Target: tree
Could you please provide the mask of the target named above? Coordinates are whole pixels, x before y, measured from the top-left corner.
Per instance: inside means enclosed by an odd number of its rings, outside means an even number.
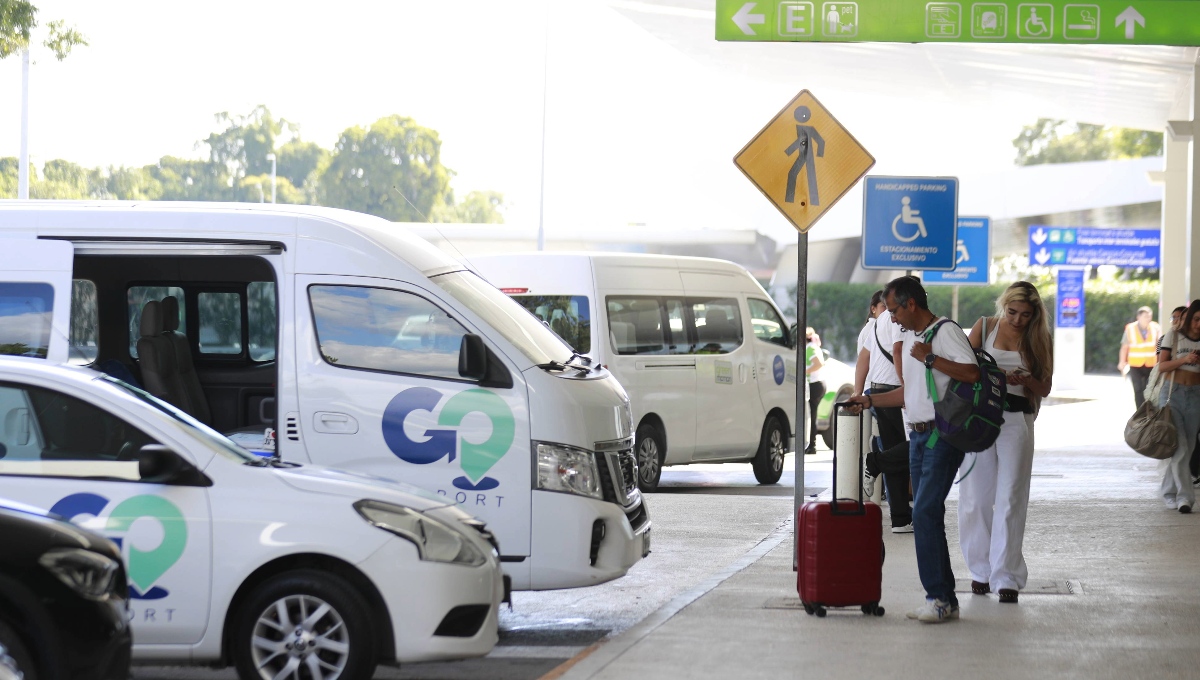
[[[265,105],[259,105],[246,116],[232,116],[227,112],[218,113],[215,117],[218,123],[224,123],[228,126],[221,132],[213,133],[197,145],[205,144],[209,147],[210,161],[224,166],[230,175],[236,178],[269,173],[271,165],[266,156],[274,151],[277,137],[286,129],[293,134],[297,133],[298,127],[283,119],[276,120]]]
[[[393,221],[424,222],[437,209],[454,202],[449,185],[453,172],[441,164],[440,157],[440,140],[436,131],[417,125],[413,119],[393,114],[378,120],[368,128],[357,126],[347,129],[341,134],[327,163],[323,164],[319,177],[318,198],[322,205],[349,209],[380,216]]]
[[[295,188],[303,188],[306,184],[315,185],[317,178],[313,175],[329,155],[329,152],[313,142],[303,142],[298,139],[294,139],[281,146],[277,152],[277,177],[286,178]]]
[[[1024,126],[1013,144],[1017,151],[1016,164],[1022,166],[1039,164],[1134,158],[1162,155],[1163,133],[1114,127],[1041,118],[1033,125]]]
[[[462,202],[435,210],[432,221],[437,222],[483,223],[492,223],[499,224],[504,222],[503,211],[503,194],[495,191],[473,191],[468,193]]]

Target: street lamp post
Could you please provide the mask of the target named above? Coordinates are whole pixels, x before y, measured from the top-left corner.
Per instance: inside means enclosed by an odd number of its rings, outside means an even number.
[[[276,203],[276,179],[277,159],[275,153],[269,153],[266,157],[272,164],[271,176],[272,198],[272,204]]]
[[[18,187],[18,198],[24,200],[29,199],[29,169],[28,138],[29,78],[30,56],[29,49],[25,48],[22,53],[22,90],[21,113],[21,132]]]

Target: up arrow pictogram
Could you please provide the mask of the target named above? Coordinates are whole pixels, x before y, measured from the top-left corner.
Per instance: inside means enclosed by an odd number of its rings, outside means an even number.
[[[1128,40],[1133,40],[1135,36],[1135,23],[1145,28],[1145,19],[1138,11],[1130,6],[1117,16],[1115,25],[1119,27],[1123,22],[1125,25],[1125,38]]]
[[[1035,244],[1041,245],[1045,242],[1047,238],[1047,234],[1044,229],[1039,228],[1038,230],[1033,233],[1031,237]]]

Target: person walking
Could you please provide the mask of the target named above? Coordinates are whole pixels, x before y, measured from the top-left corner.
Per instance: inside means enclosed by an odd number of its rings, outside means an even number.
[[[901,408],[874,407],[872,411],[879,431],[879,447],[872,438],[870,451],[863,466],[864,489],[873,489],[877,475],[883,474],[887,493],[893,533],[912,533],[912,512],[909,503],[909,479],[907,443]],[[892,322],[880,289],[873,294],[867,322],[859,334],[854,397],[865,394],[878,395],[898,389],[900,385],[894,362],[896,346],[901,344],[899,333],[900,327]],[[885,450],[896,452],[889,458],[897,463],[884,471],[878,460]]]
[[[1189,467],[1189,463],[1200,429],[1200,300],[1195,300],[1189,306],[1178,329],[1170,328],[1163,336],[1162,348],[1158,354],[1159,370],[1164,379],[1159,404],[1169,404],[1177,432],[1177,447],[1164,472],[1160,487],[1162,498],[1167,506],[1185,514],[1191,513],[1195,500],[1195,492]]]
[[[986,351],[1007,374],[1007,396],[1004,407],[1005,416],[998,439],[992,446],[978,453],[973,468],[961,478],[958,513],[960,545],[972,580],[972,593],[981,595],[996,591],[1002,603],[1017,603],[1019,591],[1026,586],[1028,572],[1022,550],[1029,498],[1034,449],[1034,423],[1041,401],[1052,389],[1053,341],[1044,304],[1035,286],[1022,280],[1009,286],[997,301],[997,316],[979,319],[972,328],[969,339],[972,346]]]
[[[911,426],[909,441],[910,471],[914,495],[913,515],[915,548],[920,579],[926,593],[926,604],[908,613],[908,617],[928,623],[944,622],[959,618],[959,603],[954,592],[955,583],[945,531],[945,502],[965,454],[939,437],[931,447],[929,441],[935,430],[934,398],[922,377],[928,370],[938,396],[947,392],[951,379],[974,384],[980,380],[981,372],[967,337],[955,325],[939,330],[934,327],[944,320],[930,312],[926,292],[917,278],[905,275],[886,284],[884,297],[893,321],[912,333],[905,333],[902,348],[903,361],[901,375],[905,377],[902,389],[881,394],[852,397],[852,402],[867,407],[905,407]],[[935,331],[930,343],[926,341],[926,331]]]
[[[806,377],[809,382],[809,404],[810,416],[809,441],[804,455],[815,455],[816,428],[818,412],[818,407],[825,394],[826,387],[822,377],[821,370],[825,363],[825,354],[821,346],[820,338],[811,327],[806,327]]]
[[[1144,394],[1151,370],[1157,362],[1155,351],[1162,331],[1158,323],[1153,321],[1151,307],[1143,306],[1138,309],[1135,321],[1125,326],[1119,353],[1118,370],[1124,375],[1127,369],[1133,386],[1136,407],[1140,408],[1144,400]]]

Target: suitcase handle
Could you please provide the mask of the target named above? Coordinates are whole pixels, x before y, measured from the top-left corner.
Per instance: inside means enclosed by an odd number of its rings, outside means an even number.
[[[839,409],[847,409],[856,405],[849,402],[835,402],[832,415],[833,419],[833,430],[835,450],[833,460],[833,473],[832,478],[833,490],[831,504],[831,515],[840,516],[854,516],[865,515],[866,511],[863,497],[862,474],[857,475],[859,490],[856,510],[844,511],[839,511],[839,500],[845,500],[853,502],[851,499],[837,499],[837,461],[836,448],[838,441],[837,430],[839,419]],[[860,448],[865,421],[859,412]],[[860,461],[860,465],[865,464],[865,461]],[[861,448],[858,454],[861,458]]]

